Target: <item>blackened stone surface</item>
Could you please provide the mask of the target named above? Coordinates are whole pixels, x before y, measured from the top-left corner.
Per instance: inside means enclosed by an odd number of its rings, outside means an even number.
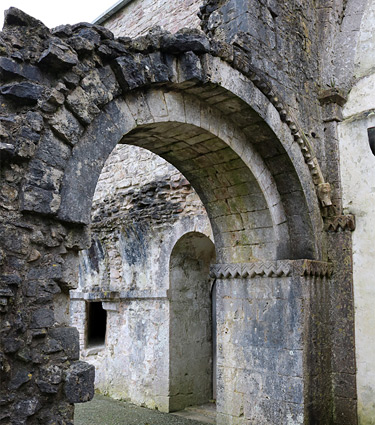
[[[194,51],[196,53],[207,53],[210,49],[210,44],[206,37],[198,31],[185,29],[180,31],[173,35],[169,34],[162,36],[160,46],[162,50],[171,53],[176,54],[190,51]]]
[[[10,382],[9,388],[12,390],[15,390],[19,388],[24,384],[30,381],[32,377],[32,371],[29,369],[18,369],[20,370],[16,371]]]
[[[95,370],[94,366],[83,362],[78,361],[71,366],[68,371],[66,376],[64,390],[68,400],[71,403],[80,403],[88,401],[92,399],[94,395],[94,386]]]
[[[34,27],[44,26],[42,22],[28,15],[19,9],[12,7],[5,12],[5,25],[23,26]]]
[[[4,80],[10,80],[15,77],[22,77],[29,80],[41,82],[45,80],[45,78],[41,72],[37,67],[30,65],[18,62],[10,58],[0,57],[0,78]]]
[[[0,93],[3,95],[26,105],[35,105],[42,96],[44,91],[43,87],[33,83],[29,82],[24,82],[20,83],[10,84],[0,87]]]
[[[59,71],[68,70],[78,63],[78,58],[76,53],[65,43],[61,41],[55,41],[55,40],[51,42],[49,47],[44,51],[39,60],[39,64],[47,68],[47,69]]]
[[[21,421],[18,423],[25,423],[21,420],[28,417],[34,415],[41,406],[40,402],[39,402],[38,398],[34,397],[27,400],[24,400],[19,402],[15,405],[14,414],[15,418],[16,418]],[[15,423],[17,422],[12,422]]]
[[[49,332],[50,336],[59,342],[64,350],[65,354],[67,355],[70,360],[79,360],[79,348],[78,329],[71,327],[64,327],[60,328],[54,328]]]
[[[53,311],[47,308],[43,308],[38,310],[34,312],[32,316],[31,327],[32,329],[50,327],[53,325],[54,321],[54,315]]]

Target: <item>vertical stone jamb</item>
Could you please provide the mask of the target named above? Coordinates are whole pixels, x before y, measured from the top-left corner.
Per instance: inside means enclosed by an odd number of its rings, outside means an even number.
[[[326,163],[326,180],[331,184],[332,196],[332,200],[334,215],[342,215],[342,194],[340,168],[340,156],[339,141],[337,129],[338,123],[342,121],[342,107],[345,103],[347,99],[343,91],[336,88],[332,88],[322,92],[319,99],[322,107],[322,114],[324,126]]]
[[[259,425],[327,423],[331,414],[329,398],[331,386],[330,377],[330,345],[326,338],[329,321],[329,302],[327,281],[332,269],[329,263],[307,260],[284,260],[238,264],[219,264],[211,267],[211,275],[217,279],[218,374],[217,425],[255,423]]]
[[[354,311],[352,244],[352,232],[355,228],[355,221],[353,215],[326,218],[325,225],[327,236],[329,258],[335,265],[334,273],[330,282],[330,334],[332,349],[331,365],[332,379],[333,425],[357,425],[356,361],[355,354],[355,334]]]

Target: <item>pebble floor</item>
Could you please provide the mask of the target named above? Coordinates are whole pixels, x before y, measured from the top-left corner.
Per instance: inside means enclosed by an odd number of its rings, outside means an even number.
[[[117,401],[101,395],[95,395],[94,399],[89,402],[81,404],[76,404],[75,409],[75,425],[206,425],[201,422],[193,420],[182,418],[172,415],[140,407],[121,401]]]

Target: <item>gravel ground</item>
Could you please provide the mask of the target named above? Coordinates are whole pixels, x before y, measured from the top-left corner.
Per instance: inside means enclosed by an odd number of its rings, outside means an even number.
[[[89,402],[81,404],[76,404],[75,409],[75,425],[206,425],[201,422],[193,420],[182,418],[172,415],[136,406],[127,402],[117,401],[105,396],[99,395],[95,395],[94,399]]]

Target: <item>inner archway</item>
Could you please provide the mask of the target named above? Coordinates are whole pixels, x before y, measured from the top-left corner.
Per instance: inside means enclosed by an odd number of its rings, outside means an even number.
[[[195,232],[191,232],[186,234],[177,242],[172,251],[170,262],[170,310],[171,314],[170,333],[170,411],[181,410],[188,406],[204,404],[214,399],[214,392],[216,375],[213,370],[216,347],[214,347],[215,339],[213,333],[216,328],[213,322],[213,308],[211,296],[213,281],[209,273],[210,266],[215,260],[215,248],[211,240],[205,235]]]
[[[171,334],[173,307],[170,273],[170,258],[175,246],[188,233],[196,230],[201,237],[205,234],[212,237],[212,232],[204,206],[186,178],[174,167],[161,158],[145,149],[129,145],[117,145],[107,160],[98,181],[94,196],[92,212],[91,237],[91,248],[80,252],[80,264],[79,283],[76,291],[71,291],[71,307],[72,325],[78,328],[80,335],[81,359],[94,365],[96,369],[95,385],[98,392],[119,399],[128,400],[135,404],[166,412],[170,411],[170,365],[175,354],[171,352]],[[96,319],[99,327],[100,316],[90,317],[94,306],[100,306],[107,314],[106,338],[94,347],[90,340],[90,319]],[[209,263],[204,269],[205,279],[209,279]]]

